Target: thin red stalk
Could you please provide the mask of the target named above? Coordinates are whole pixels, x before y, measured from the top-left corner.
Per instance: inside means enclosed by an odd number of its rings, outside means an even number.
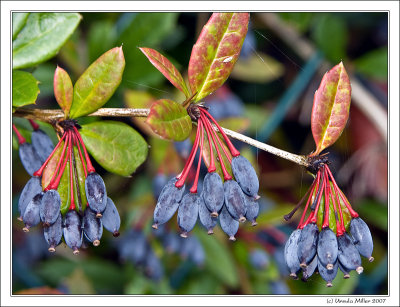
[[[78,139],[82,146],[84,153],[87,165],[87,170],[89,174],[93,172],[95,172],[95,170],[91,162],[87,151],[83,141],[79,133],[79,132],[75,126],[73,128]]]
[[[232,164],[232,159],[226,149],[218,135],[216,131],[213,129],[212,128],[211,124],[208,122],[209,123],[209,127],[211,127],[211,131],[214,135],[217,140],[219,145],[222,149],[230,164],[231,162]],[[208,119],[206,120],[208,121]]]
[[[191,152],[189,157],[186,162],[185,166],[181,174],[179,175],[178,180],[175,184],[175,186],[179,188],[183,186],[190,169],[193,163],[199,144],[200,132],[200,128],[198,124],[197,128],[195,141]]]
[[[335,217],[336,222],[337,236],[343,235],[344,231],[345,231],[342,227],[340,223],[339,217],[338,217],[336,201],[334,195],[335,194],[331,191],[331,187],[329,181],[328,182],[328,187],[330,195],[330,199],[331,199],[333,204]],[[328,178],[328,174],[326,169],[325,168],[325,173]],[[340,207],[340,204],[339,205]]]
[[[304,219],[309,205],[311,201],[312,197],[316,192],[318,190],[320,177],[320,173],[318,171],[317,175],[316,179],[315,177],[312,187],[313,185],[315,187],[314,191],[311,191],[311,192],[308,199],[304,210],[302,216],[298,225],[299,230],[300,229],[304,227],[303,224]]]
[[[204,139],[204,135],[203,124],[201,119],[199,119],[198,122],[199,128],[201,129],[200,144],[200,149],[198,161],[197,169],[195,177],[194,182],[190,190],[191,193],[197,193],[198,181],[201,163],[202,159],[203,149]]]
[[[324,219],[322,227],[323,228],[329,227],[329,219],[330,207],[329,209],[330,196],[328,188],[329,182],[328,176],[326,176],[325,166],[324,165],[323,170],[325,174],[324,178],[325,182],[324,191],[325,200],[325,204]]]
[[[15,125],[16,124],[12,124],[13,129],[16,134],[18,139],[18,143],[20,144],[24,144],[26,141],[26,140],[20,133]]]
[[[49,156],[40,168],[40,169],[36,171],[33,175],[33,176],[38,177],[42,176],[44,169],[50,160],[53,156],[54,154],[60,146],[62,142],[66,136],[66,135],[65,131],[62,137],[57,144],[50,155]]]
[[[300,229],[302,229],[311,222],[314,216],[315,212],[316,211],[312,210],[309,215],[307,219],[300,227]]]
[[[55,181],[60,168],[64,160],[67,160],[67,155],[65,154],[67,147],[67,146],[70,141],[70,135],[67,131],[66,134],[66,140],[65,140],[61,155],[60,154],[60,158],[57,164],[57,166],[49,183],[45,189],[45,191],[52,189],[53,185]],[[38,171],[39,172],[41,169],[38,170]],[[60,141],[61,143],[61,140]]]
[[[340,196],[349,211],[349,212],[353,219],[359,217],[359,214],[355,211],[353,209],[345,196],[338,186],[329,168],[330,167],[327,167],[327,171],[328,171],[332,182],[334,186],[335,190],[338,190]]]
[[[74,143],[75,145],[78,149],[79,154],[81,162],[83,166],[85,177],[85,178],[87,177],[87,173],[86,164],[82,154],[81,149],[76,135],[74,132],[73,137]]]
[[[67,154],[66,156],[63,163],[62,168],[60,170],[56,179],[52,185],[51,188],[53,189],[57,189],[59,185],[61,178],[65,170],[67,163],[69,159]],[[71,147],[72,145],[72,140],[71,133],[73,132],[69,132],[69,137],[68,146]]]
[[[29,119],[29,121],[32,127],[35,131],[39,129],[39,125],[34,121],[35,120]]]
[[[208,111],[203,108],[200,108],[200,110],[206,114],[213,122],[219,130],[225,140],[226,143],[231,152],[232,156],[235,157],[240,155],[240,153],[233,145],[221,127],[215,119],[210,115]]]
[[[69,208],[69,210],[75,210],[76,207],[74,197],[74,179],[73,172],[72,157],[73,145],[72,132],[70,132],[71,142],[70,140],[69,149],[69,161],[70,179],[70,184],[71,200]]]
[[[343,231],[343,232],[345,231],[344,220],[343,214],[340,201],[339,200],[338,192],[335,186],[334,185],[334,189],[336,200],[338,205],[340,217],[340,221],[341,225],[340,227]],[[337,235],[339,236],[338,232]]]
[[[318,196],[318,201],[317,199],[316,207],[314,213],[314,215],[310,222],[312,223],[316,223],[317,221],[317,217],[319,209],[320,203],[321,203],[322,193],[323,195],[322,190],[324,189],[325,185],[325,181],[323,181],[322,184],[321,191]]]
[[[222,157],[221,153],[220,153],[218,145],[216,141],[212,132],[213,128],[211,126],[210,122],[206,120],[206,126],[210,131],[211,136],[217,153],[221,167],[224,177],[225,180],[231,180],[232,178],[228,172],[227,171],[224,163]]]
[[[204,129],[206,132],[209,145],[210,149],[210,163],[208,168],[208,172],[210,173],[215,171],[216,169],[214,158],[213,149],[213,145],[209,130],[207,128],[205,123],[204,125]],[[204,114],[200,112],[201,119],[204,121],[205,121],[205,116]]]

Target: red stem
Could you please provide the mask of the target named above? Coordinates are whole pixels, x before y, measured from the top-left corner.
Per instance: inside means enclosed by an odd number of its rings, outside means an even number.
[[[72,162],[73,141],[72,133],[73,132],[70,132],[71,142],[70,140],[69,153],[69,160],[70,178],[70,184],[71,200],[69,208],[69,210],[75,210],[76,207],[74,199],[74,188],[73,190],[74,184],[74,180]]]
[[[336,201],[334,197],[334,193],[332,192],[330,184],[328,186],[328,187],[330,195],[330,199],[331,199],[333,204],[335,217],[336,223],[336,229],[337,236],[339,236],[343,235],[344,231],[345,231],[341,225],[340,222],[337,212],[337,210]],[[328,178],[328,173],[326,169],[325,170],[325,174]],[[327,182],[329,183],[329,181]]]
[[[315,212],[314,210],[314,215],[310,221],[312,223],[316,223],[317,221],[317,217],[318,213],[321,200],[322,196],[323,192],[322,194],[322,189],[326,188],[325,187],[325,181],[322,182],[321,193],[319,193],[318,198],[316,205]]]
[[[193,185],[190,190],[191,193],[197,193],[198,181],[201,163],[202,159],[203,149],[204,139],[204,135],[203,124],[201,119],[198,120],[199,129],[201,130],[200,143],[200,149],[197,168],[195,179]]]
[[[57,144],[50,155],[49,156],[40,168],[40,169],[36,171],[33,175],[33,176],[38,177],[42,176],[42,174],[46,166],[50,160],[53,156],[54,154],[60,146],[62,142],[66,136],[66,132],[65,131],[62,137]]]
[[[73,128],[78,139],[82,146],[84,153],[87,165],[87,170],[89,174],[95,172],[95,170],[91,162],[87,151],[83,141],[79,133],[79,132],[75,126]]]
[[[329,201],[330,203],[330,196],[328,188],[329,183],[329,179],[327,175],[326,177],[325,165],[323,168],[323,170],[325,174],[324,178],[325,182],[324,190],[325,202],[325,206],[324,219],[322,227],[323,228],[329,227],[329,222],[330,206]]]
[[[210,163],[208,168],[208,172],[210,173],[215,171],[216,169],[214,158],[213,149],[213,145],[209,130],[207,128],[205,123],[204,125],[204,129],[206,132],[210,149]],[[205,115],[201,113],[200,112],[201,120],[202,118],[204,122],[205,120]]]
[[[195,141],[188,159],[187,160],[183,170],[179,176],[178,175],[178,180],[175,184],[176,187],[179,188],[183,186],[190,169],[193,163],[197,150],[199,144],[200,132],[200,125],[198,125],[197,128]]]
[[[20,145],[25,143],[26,141],[26,140],[20,133],[15,125],[16,124],[12,124],[13,129],[16,135],[17,135],[18,141],[18,142]]]
[[[34,121],[31,119],[29,119],[29,121],[32,127],[35,131],[39,129],[39,125]]]
[[[56,168],[51,179],[49,183],[45,189],[45,191],[52,189],[58,173],[62,163],[63,163],[64,160],[67,160],[67,155],[65,154],[67,146],[70,141],[70,135],[67,131],[66,134],[66,140],[65,140],[61,155]],[[40,171],[41,169],[37,170]],[[61,140],[60,141],[61,143]]]
[[[318,190],[320,177],[320,173],[318,171],[317,176],[314,180],[313,184],[311,185],[315,187],[314,191],[311,190],[311,192],[308,199],[304,210],[302,216],[298,225],[298,229],[302,229],[305,225],[303,225],[303,223],[307,210],[312,198],[312,195],[316,194],[317,190]]]
[[[56,190],[58,187],[62,176],[65,170],[67,163],[69,159],[67,154],[66,156],[63,163],[62,167],[59,172],[57,177],[52,186],[53,187],[51,188]],[[71,133],[70,131],[68,146],[70,147],[72,146],[71,139]]]
[[[215,130],[213,129],[212,128],[211,124],[208,119],[206,119],[208,123],[210,128],[211,128],[211,133],[213,133],[215,137],[218,142],[219,145],[222,149],[230,164],[231,162],[232,164],[232,159],[226,149],[223,145],[222,141]]]
[[[206,126],[210,131],[211,136],[218,156],[221,167],[224,177],[225,180],[232,180],[232,177],[227,171],[224,163],[217,143],[212,132],[213,128],[211,126],[210,122],[206,120]]]
[[[328,171],[332,182],[334,186],[335,190],[338,190],[340,196],[349,211],[349,212],[353,219],[359,217],[359,214],[355,211],[354,211],[344,194],[340,189],[337,184],[328,166],[326,167]]]
[[[85,177],[85,178],[87,177],[87,173],[86,164],[83,157],[79,143],[77,137],[75,133],[73,133],[73,136],[74,144],[78,149],[79,154],[81,162],[83,166]]]
[[[230,150],[233,157],[239,156],[240,154],[240,153],[233,145],[221,127],[215,119],[210,115],[208,111],[203,108],[199,108],[200,110],[201,111],[205,113],[213,122],[219,130],[223,137],[227,145]]]

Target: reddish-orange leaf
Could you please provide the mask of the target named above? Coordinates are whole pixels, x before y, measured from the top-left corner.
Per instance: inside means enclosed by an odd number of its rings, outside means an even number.
[[[190,94],[182,76],[175,66],[164,56],[155,50],[150,48],[139,48],[145,55],[154,66],[179,90],[184,93],[187,98],[190,97]]]
[[[55,71],[53,84],[54,90],[54,94],[57,102],[63,111],[67,118],[71,107],[73,96],[73,86],[70,78],[67,72],[63,69],[57,66]]]
[[[214,13],[203,28],[197,41],[192,50],[188,71],[189,81],[190,86],[193,93],[197,93],[194,100],[199,101],[220,87],[226,80],[230,74],[239,56],[242,45],[248,29],[249,13]]]
[[[311,117],[311,124],[312,132],[316,146],[316,151],[311,155],[318,155],[321,151],[330,146],[339,138],[347,122],[349,114],[349,110],[351,99],[351,87],[349,78],[342,62],[339,63],[328,72],[324,76],[319,87],[314,96],[313,107]]]

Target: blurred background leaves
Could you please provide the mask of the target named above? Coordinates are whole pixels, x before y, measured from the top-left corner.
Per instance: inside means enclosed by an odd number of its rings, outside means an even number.
[[[240,228],[236,242],[231,243],[217,226],[213,236],[207,236],[202,226],[197,225],[192,235],[192,244],[179,237],[175,220],[156,232],[151,229],[152,215],[157,195],[157,179],[162,181],[180,172],[191,146],[189,141],[174,143],[158,139],[137,119],[118,119],[140,131],[150,145],[148,160],[129,178],[110,174],[95,163],[96,168],[105,180],[108,192],[118,208],[122,219],[121,237],[114,238],[108,233],[104,234],[100,246],[85,248],[77,258],[62,244],[54,255],[47,252],[40,228],[27,234],[21,231],[22,225],[16,218],[18,197],[28,178],[18,158],[17,144],[13,141],[13,294],[48,294],[55,293],[78,294],[355,294],[387,294],[388,205],[387,200],[387,144],[374,124],[353,102],[349,122],[340,140],[328,150],[333,173],[354,207],[370,226],[375,246],[373,263],[363,262],[366,271],[360,276],[353,275],[345,281],[339,272],[332,288],[327,289],[320,276],[315,275],[306,283],[289,279],[282,261],[282,246],[296,224],[297,216],[288,224],[282,218],[302,196],[312,179],[299,166],[234,141],[256,165],[260,179],[261,209],[258,226],[252,227],[247,223]],[[379,102],[382,108],[387,108],[388,17],[386,13],[334,13],[250,13],[251,25],[235,70],[222,88],[206,99],[212,115],[223,123],[257,139],[268,122],[278,120],[278,124],[270,129],[268,143],[297,154],[308,154],[314,147],[310,127],[310,116],[314,92],[322,77],[316,69],[303,80],[295,100],[291,88],[296,79],[306,68],[307,62],[299,55],[298,46],[287,43],[280,32],[269,27],[264,18],[276,17],[298,37],[309,41],[321,55],[315,65],[323,58],[333,65],[343,60],[351,79],[356,78]],[[185,98],[151,65],[137,47],[142,46],[157,49],[177,67],[185,78],[191,51],[201,28],[209,17],[210,13],[83,13],[79,26],[54,58],[29,70],[39,82],[38,108],[57,108],[52,89],[53,75],[57,64],[69,72],[73,83],[89,64],[107,50],[122,44],[126,63],[121,85],[105,107],[146,107],[154,100],[164,98],[181,102]],[[255,267],[249,257],[258,248],[268,255],[269,263],[262,269]],[[25,119],[13,119],[22,129],[21,133],[29,140],[30,126]],[[284,95],[294,102],[284,108],[277,108]],[[83,118],[78,121],[85,124],[95,119]],[[197,253],[185,253],[189,246]],[[125,258],[126,248],[130,257]]]

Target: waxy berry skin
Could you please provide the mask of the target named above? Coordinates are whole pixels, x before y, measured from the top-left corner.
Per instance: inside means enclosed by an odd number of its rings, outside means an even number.
[[[337,274],[338,268],[338,261],[337,261],[333,264],[332,269],[328,270],[319,260],[318,263],[318,271],[322,278],[327,282],[326,286],[328,287],[332,287],[332,282],[335,278]]]
[[[338,259],[344,268],[348,270],[356,270],[359,275],[363,272],[363,268],[361,265],[361,258],[359,253],[357,249],[354,245],[350,236],[346,232],[344,235],[337,237],[338,243]]]
[[[353,243],[356,247],[360,254],[365,257],[371,262],[374,258],[372,257],[373,247],[373,242],[371,233],[366,223],[362,219],[358,217],[351,220],[350,225],[350,233],[353,239]]]
[[[43,131],[39,129],[33,131],[31,137],[32,144],[42,164],[43,163],[44,163],[48,157],[52,152],[54,148],[54,147],[53,143],[48,135]]]
[[[49,249],[48,247],[49,252],[55,252],[55,248],[61,243],[62,235],[63,235],[62,222],[62,216],[60,211],[56,220],[53,224],[48,227],[44,227],[44,237],[46,241],[49,246]]]
[[[252,226],[256,226],[257,224],[256,220],[258,216],[259,212],[259,205],[258,201],[253,198],[246,195],[245,194],[246,206],[247,208],[245,216],[247,220],[251,222],[252,224]]]
[[[305,281],[306,281],[312,276],[316,269],[318,265],[319,260],[317,254],[312,261],[304,268],[302,270],[302,280]]]
[[[338,251],[338,245],[336,235],[330,228],[323,228],[319,234],[317,250],[318,257],[321,264],[325,266],[329,270],[333,268],[333,266],[337,259]]]
[[[258,198],[259,183],[257,175],[253,167],[249,161],[245,158],[240,155],[233,158],[232,161],[232,171],[235,179],[245,194],[254,198]]]
[[[19,154],[21,162],[28,174],[31,176],[41,167],[42,163],[32,144],[25,142],[26,143],[19,144]]]
[[[239,222],[232,217],[229,213],[225,205],[223,207],[219,216],[219,219],[220,225],[223,231],[229,236],[229,240],[234,241],[236,240],[235,235],[237,232],[239,228]]]
[[[44,193],[41,203],[40,208],[40,217],[45,226],[49,226],[55,223],[56,219],[57,219],[60,212],[61,203],[61,199],[59,193],[55,190],[49,190]]]
[[[213,229],[216,225],[218,220],[218,218],[212,216],[211,214],[212,214],[206,206],[204,201],[202,197],[199,204],[199,219],[201,223],[206,229],[208,232],[208,234],[213,234]]]
[[[24,232],[28,232],[30,228],[35,226],[39,224],[40,222],[40,206],[44,193],[42,192],[33,197],[26,207],[25,211],[22,217],[25,226],[23,229]]]
[[[23,189],[20,196],[18,204],[18,210],[20,214],[20,215],[21,220],[24,213],[27,206],[34,196],[42,192],[41,179],[38,177],[32,177],[26,184]]]
[[[312,223],[305,226],[301,231],[298,243],[298,257],[301,267],[304,267],[312,261],[317,252],[317,247],[319,231],[317,225]]]
[[[191,231],[194,227],[196,223],[201,199],[197,193],[188,193],[183,197],[178,209],[178,213],[177,217],[178,221],[178,225],[182,232],[181,235],[183,238],[187,237],[187,233]]]
[[[104,228],[112,233],[113,233],[114,238],[115,237],[119,236],[119,231],[121,220],[120,221],[120,216],[116,207],[113,201],[108,197],[107,198],[107,205],[105,211],[103,212],[101,220]]]
[[[294,278],[298,277],[297,276],[297,273],[300,269],[300,264],[298,256],[298,244],[301,233],[301,229],[296,229],[298,230],[293,231],[289,238],[288,239],[285,245],[284,254],[285,261],[290,272],[290,276]]]
[[[204,177],[203,186],[203,190],[201,194],[205,204],[208,209],[214,217],[218,217],[218,212],[220,212],[224,203],[224,188],[222,180],[220,176],[215,172],[205,174],[207,175]]]
[[[81,219],[78,213],[74,209],[67,212],[64,218],[64,223],[63,234],[65,242],[68,246],[68,247],[72,249],[74,254],[78,254],[80,248],[82,244],[83,234],[82,228]]]
[[[107,203],[107,197],[106,188],[103,180],[100,175],[92,171],[87,177],[85,181],[85,189],[87,200],[91,209],[96,212],[97,216],[101,218],[101,213],[105,210]]]
[[[228,180],[224,182],[224,189],[225,205],[230,215],[236,220],[243,222],[247,219],[245,217],[247,209],[247,205],[244,194],[243,194],[242,190],[236,181],[232,180]]]
[[[89,208],[86,208],[82,221],[82,224],[83,232],[85,236],[88,241],[93,243],[94,247],[100,245],[100,240],[102,236],[103,230],[102,219],[97,218],[95,212]]]
[[[158,199],[154,213],[154,223],[153,228],[157,228],[158,226],[167,222],[174,214],[178,208],[181,200],[185,191],[185,186],[178,188],[175,185],[177,178],[172,178],[163,189]]]

